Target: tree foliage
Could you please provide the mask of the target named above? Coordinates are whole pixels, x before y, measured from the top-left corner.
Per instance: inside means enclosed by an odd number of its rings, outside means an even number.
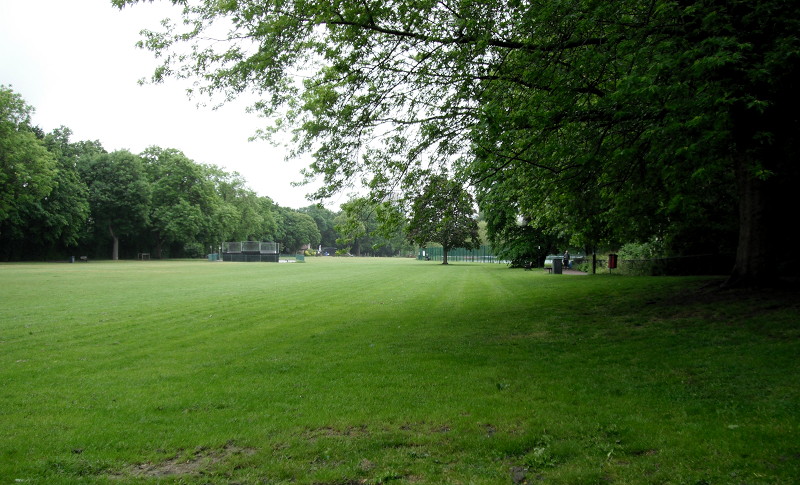
[[[379,203],[367,197],[353,197],[341,206],[341,211],[334,221],[338,237],[335,242],[341,247],[340,252],[347,254],[353,253],[357,256],[368,254],[374,256],[396,256],[402,253],[411,251],[404,238],[405,217],[404,213],[398,205],[389,201]]]
[[[332,211],[318,204],[314,204],[297,210],[300,212],[308,215],[313,218],[320,232],[321,238],[319,244],[325,247],[333,247],[336,245],[337,233],[335,227],[335,222],[336,214]]]
[[[295,252],[307,247],[315,247],[320,243],[321,235],[316,223],[312,217],[307,214],[288,209],[281,209],[282,225],[282,236],[280,239],[282,246],[288,252]]]
[[[218,167],[206,167],[209,176],[215,185],[220,201],[214,215],[212,239],[217,241],[232,240],[256,240],[277,241],[279,232],[275,204],[269,197],[260,197],[246,186],[246,182],[239,173],[227,173]]]
[[[72,134],[70,129],[62,126],[44,137],[45,147],[56,157],[58,176],[51,193],[41,201],[41,211],[38,216],[31,218],[28,223],[29,227],[37,227],[41,236],[38,244],[47,248],[48,252],[56,253],[59,247],[76,247],[86,235],[86,221],[90,213],[88,188],[77,167],[83,157],[103,151],[98,143],[73,143],[69,140]]]
[[[737,246],[737,265],[732,279],[757,282],[774,278],[774,266],[767,261],[786,240],[774,217],[784,207],[798,207],[798,196],[786,181],[797,177],[798,83],[800,76],[800,4],[783,0],[613,1],[567,0],[520,2],[516,0],[465,1],[461,0],[252,2],[184,1],[183,22],[169,24],[165,32],[148,32],[141,44],[165,59],[153,80],[174,76],[195,79],[199,92],[233,97],[249,89],[264,96],[253,108],[294,123],[297,150],[314,153],[308,176],[320,175],[325,183],[315,196],[325,196],[362,181],[378,201],[397,190],[422,186],[427,169],[446,165],[469,177],[481,196],[498,190],[537,230],[577,240],[585,246],[661,237],[672,241],[679,252],[722,241],[714,250]],[[111,0],[120,7],[138,0]],[[729,240],[738,229],[738,242]]]
[[[336,240],[337,245],[341,246],[340,252],[346,254],[355,253],[356,256],[361,256],[363,247],[369,247],[369,243],[366,241],[369,231],[374,228],[374,205],[370,199],[363,197],[355,197],[341,205],[342,210],[338,216],[334,219],[335,228],[339,236]]]
[[[142,158],[125,150],[97,154],[84,161],[80,168],[87,183],[91,210],[91,217],[99,234],[106,233],[112,242],[111,259],[115,260],[119,259],[119,241],[121,237],[131,236],[144,229],[149,221],[149,211],[151,199],[151,188],[145,173]]]
[[[162,149],[158,147],[151,147],[142,154],[152,193],[149,210],[150,227],[155,239],[156,256],[160,258],[163,246],[179,241],[184,244],[202,241],[204,237],[219,232],[214,226],[215,214],[221,202],[213,184],[205,168],[189,159],[180,151],[173,149]]]
[[[480,246],[477,221],[474,217],[474,200],[459,182],[440,175],[432,175],[422,191],[413,200],[410,217],[406,229],[407,238],[413,243],[423,247],[430,243],[440,244],[443,249],[443,265],[448,264],[448,252],[454,248],[474,249]]]
[[[95,257],[134,257],[137,253],[151,252],[153,257],[197,257],[216,249],[225,240],[281,241],[284,237],[291,238],[294,246],[319,241],[317,223],[306,217],[288,217],[289,227],[284,227],[286,209],[279,207],[268,197],[257,196],[238,173],[230,173],[216,166],[196,163],[179,150],[152,146],[139,155],[124,150],[108,153],[98,141],[71,141],[71,129],[62,126],[46,134],[31,124],[32,109],[14,90],[2,86],[0,92],[0,257],[4,260],[35,259],[57,259],[78,253]]]
[[[51,193],[57,184],[58,169],[55,157],[47,149],[30,122],[30,117],[34,109],[25,103],[21,96],[9,88],[0,84],[0,238],[7,253],[16,242],[23,241],[31,236],[28,222],[32,216],[39,219],[44,217],[42,203]]]

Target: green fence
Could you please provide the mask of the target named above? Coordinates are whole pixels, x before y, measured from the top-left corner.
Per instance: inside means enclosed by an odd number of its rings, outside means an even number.
[[[448,253],[448,262],[457,262],[496,263],[504,263],[507,261],[501,261],[495,256],[491,246],[484,245],[477,249],[473,250],[469,250],[462,248],[451,249]],[[443,248],[439,247],[432,247],[420,249],[417,259],[422,260],[443,261]]]

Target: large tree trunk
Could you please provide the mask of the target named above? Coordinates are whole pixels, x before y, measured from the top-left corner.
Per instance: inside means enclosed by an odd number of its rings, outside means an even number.
[[[112,260],[117,261],[119,258],[119,238],[115,234],[111,225],[108,226],[110,235],[112,238]]]
[[[772,269],[777,262],[769,260],[766,224],[766,200],[764,192],[765,182],[758,179],[749,173],[747,161],[742,160],[737,163],[737,173],[739,196],[739,234],[735,266],[726,285],[742,285],[746,286],[763,283],[769,276]]]
[[[444,248],[443,246],[443,260],[442,264],[444,265],[448,265],[448,254],[449,248]]]
[[[163,241],[157,233],[156,237],[156,241],[155,254],[156,259],[162,259],[163,248],[164,240]]]
[[[798,171],[790,162],[783,160],[771,160],[775,175],[764,177],[757,176],[754,169],[755,165],[749,158],[742,156],[737,162],[737,176],[739,195],[739,234],[735,266],[724,286],[770,286],[778,283],[782,273],[796,263],[790,234],[786,227],[792,223],[788,216],[795,214],[798,208],[798,190],[792,186],[796,179],[792,174]]]
[[[733,139],[736,144],[735,167],[739,204],[739,235],[735,267],[725,286],[770,286],[778,283],[782,275],[795,277],[799,269],[791,227],[800,205],[800,193],[796,186],[800,171],[800,165],[797,161],[800,154],[800,120],[797,109],[800,105],[800,99],[796,85],[787,80],[776,86],[777,90],[759,93],[762,98],[777,100],[761,115],[743,104],[733,109]],[[793,66],[794,74],[791,78],[800,82],[800,70]]]

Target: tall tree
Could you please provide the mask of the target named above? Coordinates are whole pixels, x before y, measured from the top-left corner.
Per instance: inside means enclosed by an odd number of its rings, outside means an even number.
[[[280,241],[283,247],[288,251],[293,252],[301,250],[305,246],[314,247],[318,245],[321,239],[320,232],[313,218],[306,214],[289,209],[281,208],[282,222],[282,236]]]
[[[0,85],[0,239],[3,243],[5,260],[12,256],[9,252],[13,243],[28,240],[27,232],[31,214],[37,212],[41,204],[54,188],[58,171],[56,159],[47,149],[32,127],[30,117],[34,109],[26,103],[21,96],[10,88]]]
[[[777,222],[782,208],[798,206],[798,193],[789,185],[797,176],[800,95],[794,87],[800,79],[800,3],[783,0],[670,0],[601,2],[589,0],[386,1],[234,2],[174,2],[184,4],[185,30],[172,26],[164,33],[149,32],[142,44],[166,60],[153,77],[157,82],[170,75],[198,78],[200,91],[234,96],[250,88],[265,97],[254,106],[270,116],[286,111],[295,124],[298,150],[314,153],[309,175],[321,174],[325,185],[315,195],[325,196],[363,179],[377,200],[397,189],[418,186],[428,165],[449,164],[468,174],[480,189],[489,191],[500,178],[524,182],[531,190],[516,201],[521,212],[540,228],[593,217],[593,224],[569,226],[570,233],[594,232],[583,238],[629,239],[670,233],[675,221],[734,200],[736,207],[713,214],[730,218],[738,227],[737,260],[730,282],[769,283],[777,274],[768,258],[790,240]],[[230,30],[225,40],[205,33],[224,18]],[[592,202],[579,208],[569,202],[579,198]],[[139,0],[111,0],[118,7]],[[188,56],[178,44],[194,44]],[[300,86],[294,79],[299,71],[306,80]],[[683,235],[697,231],[684,226]]]
[[[150,147],[141,154],[151,189],[148,220],[156,243],[156,257],[161,258],[164,245],[178,243],[182,246],[188,243],[204,243],[203,239],[211,230],[213,214],[218,206],[218,196],[212,180],[204,167],[191,160],[180,151],[175,149],[163,149],[159,147]]]
[[[75,248],[85,236],[90,210],[86,183],[82,180],[78,167],[81,159],[104,151],[99,142],[82,141],[78,142],[69,141],[72,133],[69,128],[61,126],[45,136],[44,142],[49,151],[56,157],[58,173],[52,192],[42,201],[38,217],[32,225],[39,228],[42,234],[41,241],[42,250],[53,251],[57,248]]]
[[[335,222],[336,214],[330,210],[320,205],[314,204],[297,210],[302,213],[307,214],[315,220],[321,235],[321,239],[320,244],[325,247],[336,247],[337,233],[335,227]]]
[[[218,242],[223,241],[249,240],[264,241],[278,241],[277,209],[273,201],[268,197],[260,197],[246,186],[246,182],[242,176],[236,172],[229,173],[216,166],[208,166],[207,168],[214,183],[221,202],[214,214],[214,240]]]
[[[126,150],[97,154],[83,161],[80,167],[83,179],[87,182],[92,220],[96,238],[106,233],[112,242],[111,255],[112,260],[119,260],[120,238],[139,234],[146,228],[150,206],[151,188],[144,171],[142,159]]]
[[[406,242],[404,230],[406,222],[405,215],[398,201],[386,201],[379,203],[374,201],[367,197],[354,197],[341,205],[341,211],[335,218],[335,228],[338,236],[336,240],[341,252],[354,252],[357,257],[366,252],[379,257],[397,256],[401,251],[413,252],[413,248]]]
[[[262,241],[278,241],[278,223],[276,215],[278,211],[277,206],[271,198],[265,196],[257,197],[257,209],[262,219],[258,233]]]
[[[498,200],[491,196],[499,196],[497,191],[490,194],[484,195],[480,202],[486,227],[487,237],[495,255],[500,259],[510,261],[513,267],[522,267],[528,263],[535,261],[537,265],[542,264],[546,255],[552,254],[566,245],[567,237],[559,236],[553,231],[544,231],[532,225],[529,220],[521,215],[516,205],[510,202],[507,198],[503,197]]]
[[[370,246],[367,240],[369,229],[369,223],[374,211],[374,205],[368,198],[362,197],[354,197],[341,205],[341,210],[334,220],[334,226],[338,235],[336,242],[339,252],[348,253],[354,252],[356,256],[361,256],[362,248]]]
[[[480,246],[477,221],[474,216],[475,206],[473,198],[463,187],[461,183],[441,175],[432,175],[420,194],[415,197],[412,204],[410,218],[406,228],[407,238],[416,245],[423,246],[433,242],[441,245],[443,249],[443,265],[448,265],[448,253],[451,249],[458,248],[474,249]]]

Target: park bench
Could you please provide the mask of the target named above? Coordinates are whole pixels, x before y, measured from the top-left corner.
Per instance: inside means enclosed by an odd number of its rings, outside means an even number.
[[[84,262],[88,262],[88,256],[80,256],[80,261]]]

